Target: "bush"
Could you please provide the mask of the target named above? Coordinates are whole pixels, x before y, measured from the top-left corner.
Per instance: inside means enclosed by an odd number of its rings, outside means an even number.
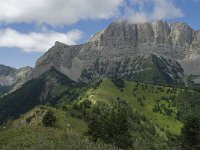
[[[111,109],[107,104],[103,103],[99,103],[93,108],[91,117],[89,120],[89,124],[88,126],[89,128],[87,133],[91,136],[94,141],[96,141],[100,139],[106,143],[109,143],[121,148],[125,149],[131,147],[132,143],[131,135],[129,131],[130,127],[129,121],[131,112],[131,108],[130,108],[125,100],[117,99],[113,104]]]
[[[91,108],[91,104],[92,104],[90,100],[86,99],[82,101],[78,104],[79,103],[74,103],[72,107],[73,108],[70,112],[70,114],[73,118],[74,117],[81,119],[87,120],[88,118],[89,112]]]
[[[197,117],[193,116],[189,116],[186,120],[186,122],[183,128],[181,134],[182,132],[182,148],[185,150],[185,149],[198,150],[200,149],[200,121]]]
[[[43,125],[46,127],[51,127],[55,126],[56,120],[57,120],[53,112],[49,110],[50,111],[47,111],[42,120]]]
[[[124,88],[125,87],[125,83],[124,83],[123,79],[119,78],[113,78],[112,81],[115,85],[116,87],[120,88]]]
[[[84,100],[84,101],[80,103],[80,106],[86,108],[90,108],[91,106],[91,101],[87,99]]]

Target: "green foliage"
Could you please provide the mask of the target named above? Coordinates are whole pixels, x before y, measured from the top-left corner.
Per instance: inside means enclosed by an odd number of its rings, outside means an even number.
[[[56,122],[56,118],[53,112],[49,110],[50,111],[47,111],[43,117],[42,122],[45,127],[54,127]]]
[[[111,108],[107,105],[103,103],[99,103],[93,108],[91,114],[92,112],[91,119],[90,117],[88,128],[89,128],[87,133],[91,136],[94,141],[96,141],[99,139],[103,140],[106,143],[110,143],[117,146],[117,147],[125,149],[129,147],[131,147],[132,144],[131,135],[129,131],[130,126],[130,122],[129,122],[131,110],[126,101],[119,99],[118,99],[112,104]]]
[[[89,84],[89,86],[90,86],[95,89],[97,89],[100,85],[102,82],[102,81],[103,80],[99,79],[97,80],[96,80]]]
[[[199,116],[199,100],[200,94],[191,90],[184,90],[177,88],[158,86],[124,81],[120,83],[120,87],[116,86],[112,80],[108,79],[94,81],[87,85],[73,82],[64,76],[54,71],[47,74],[38,79],[32,80],[22,87],[23,90],[19,90],[8,96],[0,100],[0,119],[7,119],[16,115],[16,117],[25,113],[36,106],[47,102],[52,106],[57,107],[42,106],[44,112],[53,112],[53,115],[47,115],[45,119],[40,119],[41,123],[34,123],[39,122],[37,113],[30,112],[22,116],[16,121],[11,122],[15,125],[4,126],[9,129],[1,128],[0,135],[0,149],[28,149],[90,149],[117,149],[115,146],[125,149],[148,150],[170,150],[174,148],[177,141],[177,136],[179,136],[182,124],[179,120],[183,121],[187,118],[187,114],[194,114],[197,119]],[[187,142],[188,135],[198,137],[195,126],[186,124],[182,132],[183,147],[188,145],[191,141]],[[48,94],[41,100],[41,93],[46,87],[47,83],[51,83]],[[54,126],[54,128],[44,128],[40,124],[46,119],[46,126]],[[25,128],[21,127],[23,123],[25,123]],[[195,130],[188,130],[188,128],[195,128]],[[176,115],[178,110],[178,121]],[[187,122],[193,122],[198,123],[193,120]],[[72,100],[77,98],[77,102]],[[89,138],[93,141],[85,140]],[[123,92],[119,91],[123,88]],[[107,144],[112,144],[113,146]]]
[[[200,148],[200,122],[199,118],[198,118],[194,116],[189,116],[186,120],[185,124],[182,130],[182,148],[185,150],[191,149],[192,150],[199,150]]]
[[[200,106],[200,93],[198,92],[186,90],[185,91],[181,93],[178,97],[176,97],[174,102],[178,110],[178,114],[177,115],[178,119],[182,121],[183,122],[187,119],[188,115],[193,115],[199,118],[200,120],[200,108],[199,110]]]
[[[100,86],[96,89],[92,89],[87,91],[81,98],[80,96],[80,101],[85,100],[83,99],[88,99],[93,103],[95,103],[99,101],[102,101],[109,105],[112,103],[112,99],[116,99],[118,97],[127,101],[132,109],[137,111],[139,112],[149,120],[152,120],[152,123],[157,126],[161,128],[164,128],[164,130],[176,135],[179,135],[181,130],[182,125],[183,124],[176,119],[176,115],[171,115],[169,116],[164,114],[156,113],[153,112],[152,109],[155,105],[157,103],[157,99],[158,99],[164,96],[170,97],[173,95],[177,96],[180,92],[180,88],[179,90],[178,88],[176,94],[172,93],[166,94],[167,89],[170,87],[154,86],[152,84],[150,89],[150,85],[147,86],[138,82],[129,82],[125,81],[125,87],[123,88],[124,92],[120,92],[120,89],[117,88],[110,79],[104,79]],[[170,103],[170,110],[172,106],[172,101],[163,100],[162,104],[166,102],[167,108]],[[173,111],[176,112],[176,108],[173,107]]]
[[[171,116],[172,116],[172,117],[177,115],[176,112],[173,107],[169,104],[167,106],[167,103],[161,103],[157,102],[152,109],[153,112],[156,112],[164,115]]]
[[[114,77],[113,79],[112,77],[112,81],[116,87],[120,88],[124,88],[125,84],[123,80],[124,79]]]
[[[39,99],[41,92],[41,90],[44,84],[44,82],[39,78],[40,79],[35,79],[28,82],[21,88],[11,94],[6,96],[2,98],[0,98],[0,124],[1,124],[8,119],[15,118],[31,109],[37,105],[40,104],[40,100]]]
[[[52,68],[52,69],[47,72],[39,77],[39,78],[31,80],[24,84],[21,88],[10,94],[2,98],[0,98],[0,124],[9,119],[16,118],[32,109],[33,108],[38,105],[48,103],[52,106],[58,105],[62,103],[68,103],[72,101],[78,97],[85,89],[85,85],[81,83],[76,83],[67,77]]]
[[[103,102],[99,101],[93,106],[88,123],[88,133],[93,141],[100,139],[104,142],[113,144],[118,147],[125,149],[130,148],[130,149],[145,150],[154,149],[152,150],[169,149],[169,146],[167,142],[163,137],[158,134],[156,128],[152,123],[148,121],[146,117],[137,112],[133,112],[131,108],[128,103],[124,100],[117,98],[117,100],[112,102],[111,105],[109,105]]]
[[[165,64],[162,59],[154,55],[152,56],[152,60],[154,64],[157,68],[159,71],[163,81],[166,83],[172,84],[173,83],[173,79],[166,73],[167,68],[168,69],[166,65]],[[154,76],[155,81],[156,80],[160,78],[159,77]],[[163,82],[159,82],[157,83],[161,83]]]
[[[147,68],[149,68],[138,72],[133,75],[133,80],[145,83],[155,84],[156,85],[160,84],[165,85],[184,85],[184,83],[181,78],[177,75],[179,71],[180,72],[184,72],[178,64],[176,64],[177,66],[175,67],[173,66],[165,59],[161,57],[159,57],[155,55],[151,55],[149,58],[145,59],[144,63],[142,67]],[[172,78],[168,72],[171,72],[173,78]],[[169,67],[170,65],[171,69],[169,71]]]
[[[85,119],[86,121],[88,118],[88,116],[89,110],[87,110],[91,108],[91,101],[90,101],[87,99],[84,100],[79,103],[75,102],[72,107],[73,109],[69,112],[71,116],[81,119]]]
[[[119,150],[119,149],[111,145],[105,144],[101,142],[94,143],[87,140],[78,135],[74,132],[66,131],[54,128],[46,128],[38,126],[39,127],[29,127],[13,128],[2,131],[0,131],[0,149],[3,150],[22,150],[26,149],[35,150],[84,150]]]

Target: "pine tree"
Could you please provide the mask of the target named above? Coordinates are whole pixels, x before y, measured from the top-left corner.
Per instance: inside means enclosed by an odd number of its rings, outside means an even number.
[[[182,148],[186,150],[190,149],[191,150],[199,150],[200,148],[200,121],[197,117],[193,116],[189,116],[186,121],[184,126],[182,130]]]
[[[55,126],[56,118],[53,112],[51,111],[47,111],[42,120],[43,125],[46,127],[51,127]]]
[[[131,113],[131,109],[128,105],[126,101],[119,98],[112,104],[111,108],[105,104],[101,103],[97,104],[97,106],[93,108],[92,113],[92,118],[90,118],[88,128],[89,126],[88,133],[93,139],[95,141],[99,139],[103,140],[105,143],[109,143],[121,148],[125,149],[131,147],[132,144],[131,135],[129,131],[130,126],[129,119]]]

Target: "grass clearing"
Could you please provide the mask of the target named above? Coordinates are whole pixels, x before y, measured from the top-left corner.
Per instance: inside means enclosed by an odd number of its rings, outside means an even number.
[[[177,120],[174,116],[170,116],[162,114],[157,112],[153,112],[152,110],[156,103],[156,100],[164,96],[176,96],[180,93],[180,89],[176,89],[176,93],[170,93],[166,91],[168,90],[172,90],[172,88],[166,87],[157,86],[141,84],[142,83],[138,84],[138,86],[136,82],[125,82],[125,86],[123,90],[119,89],[112,83],[111,79],[104,79],[100,86],[96,89],[89,89],[85,95],[80,98],[82,99],[86,99],[86,98],[90,100],[94,103],[97,101],[103,101],[109,104],[111,100],[116,98],[119,97],[128,101],[128,102],[132,107],[134,109],[143,114],[147,119],[151,120],[154,124],[175,135],[179,135],[183,124]],[[161,103],[168,105],[170,104],[170,101],[162,101]],[[138,100],[139,99],[143,99],[144,96],[146,100],[142,100],[143,106],[141,104]],[[170,108],[176,111],[176,108],[172,107]],[[135,97],[133,93],[135,93]]]

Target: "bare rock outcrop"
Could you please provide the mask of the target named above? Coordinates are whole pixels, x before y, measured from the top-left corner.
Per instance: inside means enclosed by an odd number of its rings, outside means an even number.
[[[170,24],[164,21],[155,21],[150,23],[136,24],[132,24],[126,21],[121,22],[117,22],[117,21],[112,23],[104,30],[96,34],[88,41],[84,44],[80,45],[69,46],[58,42],[45,54],[37,61],[36,66],[32,74],[32,79],[40,75],[48,70],[52,67],[71,78],[72,80],[77,81],[81,79],[82,72],[86,70],[91,72],[99,62],[103,63],[104,67],[100,74],[96,74],[95,77],[106,76],[108,72],[112,72],[114,66],[119,62],[125,62],[125,59],[135,60],[137,57],[146,56],[148,57],[152,54],[164,57],[180,63],[185,71],[187,75],[191,75],[200,76],[200,69],[198,65],[194,65],[194,63],[199,62],[200,54],[200,32],[193,29],[185,23],[172,23]],[[193,72],[187,69],[193,66],[193,69],[198,71]],[[124,74],[123,72],[120,74]]]

